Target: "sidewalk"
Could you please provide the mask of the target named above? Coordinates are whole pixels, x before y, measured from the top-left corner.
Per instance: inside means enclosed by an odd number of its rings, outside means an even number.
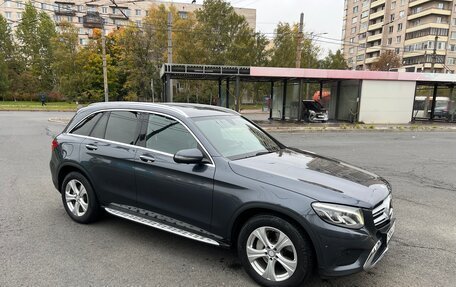
[[[292,121],[269,120],[269,113],[258,110],[246,110],[241,111],[242,115],[258,124],[267,131],[276,132],[297,132],[301,131],[312,132],[335,131],[456,131],[456,123],[422,121],[408,124],[368,124],[340,122],[316,123],[312,123]]]

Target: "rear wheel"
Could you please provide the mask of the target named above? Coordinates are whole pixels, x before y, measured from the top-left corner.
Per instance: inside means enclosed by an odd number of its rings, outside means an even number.
[[[268,215],[260,215],[249,220],[242,228],[239,235],[238,244],[238,253],[244,267],[249,275],[258,283],[264,286],[299,286],[306,280],[311,273],[313,268],[313,263],[312,252],[308,239],[300,233],[296,227],[279,217]]]
[[[67,214],[75,221],[79,223],[89,223],[98,219],[100,207],[94,192],[88,180],[81,174],[77,172],[71,172],[64,179],[61,189],[62,201]]]

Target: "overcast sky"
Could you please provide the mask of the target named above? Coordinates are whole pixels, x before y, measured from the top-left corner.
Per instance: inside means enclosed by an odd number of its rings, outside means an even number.
[[[300,12],[304,13],[305,32],[324,33],[329,33],[321,37],[338,39],[340,41],[321,38],[317,39],[320,46],[325,50],[324,55],[329,48],[334,51],[340,48],[340,42],[342,30],[343,8],[344,0],[229,0],[234,7],[255,8],[257,11],[257,30],[264,33],[273,33],[278,22],[299,22]],[[178,0],[177,2],[191,2],[191,0]],[[202,4],[203,0],[197,0],[197,4]],[[334,42],[332,44],[324,42]]]

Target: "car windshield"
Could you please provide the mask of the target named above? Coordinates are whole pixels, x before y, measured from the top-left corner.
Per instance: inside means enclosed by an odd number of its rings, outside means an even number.
[[[219,117],[203,117],[194,119],[195,124],[221,155],[232,160],[245,158],[278,151],[282,148],[269,136],[256,127],[250,122],[239,116],[221,116]]]

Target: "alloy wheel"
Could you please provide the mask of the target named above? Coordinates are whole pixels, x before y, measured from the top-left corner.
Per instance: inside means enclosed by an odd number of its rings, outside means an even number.
[[[79,217],[84,215],[88,211],[89,200],[87,191],[83,184],[79,181],[75,179],[71,179],[67,184],[65,188],[65,200],[68,208],[74,215]]]
[[[261,276],[266,279],[272,281],[283,281],[289,279],[295,271],[297,267],[297,253],[294,245],[288,236],[278,229],[273,227],[264,226],[256,229],[249,235],[246,246],[246,253],[249,261],[254,270]]]

